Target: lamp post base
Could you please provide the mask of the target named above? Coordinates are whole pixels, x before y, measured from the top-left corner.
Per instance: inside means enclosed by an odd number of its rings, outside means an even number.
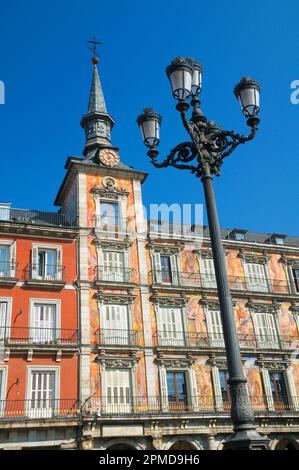
[[[269,450],[269,439],[260,435],[253,427],[253,429],[245,429],[236,431],[230,438],[223,443],[223,450]]]

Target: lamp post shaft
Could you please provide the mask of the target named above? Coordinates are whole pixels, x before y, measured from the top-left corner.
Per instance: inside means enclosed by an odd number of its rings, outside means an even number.
[[[204,173],[201,178],[204,188],[205,200],[209,226],[211,244],[215,270],[217,286],[225,344],[229,378],[228,382],[230,387],[231,401],[231,415],[235,433],[232,438],[224,443],[224,449],[266,449],[268,444],[267,439],[263,439],[256,431],[254,423],[254,416],[251,405],[246,384],[247,382],[243,372],[240,350],[234,316],[233,306],[226,268],[226,264],[215,198],[213,183],[213,179],[208,164],[206,164]]]

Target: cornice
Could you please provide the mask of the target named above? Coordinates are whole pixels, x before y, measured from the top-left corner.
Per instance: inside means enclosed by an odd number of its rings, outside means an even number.
[[[268,256],[264,250],[261,254],[259,254],[246,252],[242,247],[239,251],[238,256],[241,259],[245,262],[248,263],[262,264],[266,264],[270,258],[269,255]]]
[[[104,249],[108,249],[113,248],[118,250],[122,250],[127,249],[132,246],[133,242],[128,238],[127,238],[123,240],[105,240],[97,238],[95,238],[93,242],[97,247]]]
[[[95,294],[95,297],[102,303],[109,304],[128,305],[134,303],[136,296],[135,296],[131,294],[115,294],[99,292]]]
[[[249,301],[244,305],[252,311],[258,313],[270,313],[274,314],[277,313],[280,307],[279,303],[274,303],[270,304],[253,302],[250,298]]]
[[[168,296],[160,296],[157,294],[151,296],[150,299],[151,302],[157,305],[164,306],[171,306],[169,307],[176,306],[184,306],[187,304],[187,300],[184,295],[180,297]]]

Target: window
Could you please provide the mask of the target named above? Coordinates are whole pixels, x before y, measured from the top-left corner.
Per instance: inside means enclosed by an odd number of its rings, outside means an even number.
[[[16,257],[15,259],[16,251],[16,243],[11,241],[4,240],[0,242],[0,277],[11,277],[11,278],[15,277],[16,271]]]
[[[253,291],[257,291],[268,292],[268,285],[266,276],[265,265],[258,263],[245,263],[245,273],[247,280],[247,286],[249,290]]]
[[[131,406],[131,384],[130,371],[129,369],[117,370],[107,370],[106,373],[107,386],[106,395],[106,403],[107,411],[114,413],[123,413],[130,412]],[[103,396],[103,400],[105,404],[105,399]]]
[[[202,287],[209,288],[215,288],[217,287],[216,280],[214,264],[213,258],[201,258],[199,262],[200,266],[200,271],[201,281]]]
[[[113,232],[118,231],[119,225],[119,207],[118,203],[101,201],[100,205],[99,224],[101,228],[105,231],[111,231]]]
[[[128,315],[128,305],[108,304],[103,304],[101,307],[101,341],[103,344],[120,345],[129,345]]]
[[[296,290],[299,294],[299,269],[293,269],[293,277],[295,285]]]
[[[9,336],[10,330],[10,301],[5,299],[4,300],[0,298],[0,340],[2,340]]]
[[[178,285],[179,281],[178,267],[178,263],[177,254],[162,254],[159,252],[154,252],[154,268],[155,280],[157,283],[173,285]]]
[[[168,402],[169,408],[170,410],[185,409],[187,402],[187,396],[186,377],[185,372],[169,372],[169,370],[166,374],[167,378]]]
[[[253,315],[253,319],[255,330],[258,347],[263,348],[272,348],[276,349],[279,345],[277,332],[276,328],[274,315],[272,313],[264,312],[255,312]]]
[[[235,232],[234,235],[235,240],[240,241],[246,240],[245,239],[245,233],[239,232]]]
[[[170,256],[165,255],[161,255],[160,257],[161,267],[161,280],[163,284],[171,284],[172,282],[171,264],[171,260]]]
[[[271,389],[272,396],[274,404],[275,409],[285,409],[288,404],[288,397],[286,387],[285,380],[283,372],[269,371],[269,377]]]
[[[32,340],[36,343],[45,343],[52,342],[58,338],[57,321],[57,305],[53,303],[42,303],[34,302],[32,316],[30,334]]]
[[[0,246],[0,275],[8,277],[9,275],[9,246]]]
[[[6,388],[6,368],[2,367],[1,369],[0,367],[0,416],[4,413],[5,409]]]
[[[9,203],[0,203],[0,220],[5,221],[10,220],[10,210],[11,204]]]
[[[32,278],[37,279],[49,280],[51,281],[62,280],[62,251],[61,247],[43,246],[39,246],[33,245],[32,250],[32,261],[31,270]]]
[[[31,418],[43,418],[50,417],[53,415],[55,408],[57,408],[55,401],[56,387],[56,374],[54,370],[44,370],[31,370],[29,379],[30,381],[29,397],[28,408],[28,413]]]
[[[222,323],[221,318],[221,314],[219,309],[208,309],[206,312],[206,316],[209,344],[213,347],[224,347],[224,341]]]
[[[164,346],[166,345],[171,346],[182,346],[185,344],[184,337],[183,325],[182,320],[182,309],[178,307],[159,307],[158,312],[157,325],[158,323],[158,339],[159,345]]]
[[[225,404],[229,404],[230,402],[230,396],[228,382],[228,372],[223,370],[220,370],[219,373],[219,378],[221,393],[222,401],[225,408]]]
[[[130,280],[128,277],[128,270],[125,269],[125,257],[123,252],[109,251],[103,251],[103,266],[101,267],[102,271],[102,280],[114,282],[122,282],[126,281],[129,282]]]

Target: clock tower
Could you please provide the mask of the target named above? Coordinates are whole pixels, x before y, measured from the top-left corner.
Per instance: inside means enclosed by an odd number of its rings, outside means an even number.
[[[67,160],[65,167],[67,171],[58,193],[55,204],[61,207],[61,212],[78,221],[78,234],[77,245],[78,255],[76,287],[78,294],[78,310],[81,342],[79,368],[79,391],[82,402],[93,396],[108,396],[110,383],[122,376],[137,390],[148,389],[150,396],[155,396],[155,382],[153,378],[153,360],[151,352],[143,353],[137,340],[126,348],[115,348],[113,341],[114,330],[133,332],[134,338],[143,338],[143,324],[150,324],[151,313],[149,304],[148,271],[146,250],[147,226],[143,209],[141,185],[148,175],[123,163],[119,156],[119,148],[112,145],[110,132],[115,122],[107,110],[98,70],[99,59],[95,54],[92,59],[93,71],[87,113],[81,118],[81,125],[85,132],[85,144],[82,157],[70,156]],[[148,331],[147,345],[151,341],[151,332]],[[112,335],[112,342],[106,339],[106,335]],[[119,370],[113,367],[119,364]]]

